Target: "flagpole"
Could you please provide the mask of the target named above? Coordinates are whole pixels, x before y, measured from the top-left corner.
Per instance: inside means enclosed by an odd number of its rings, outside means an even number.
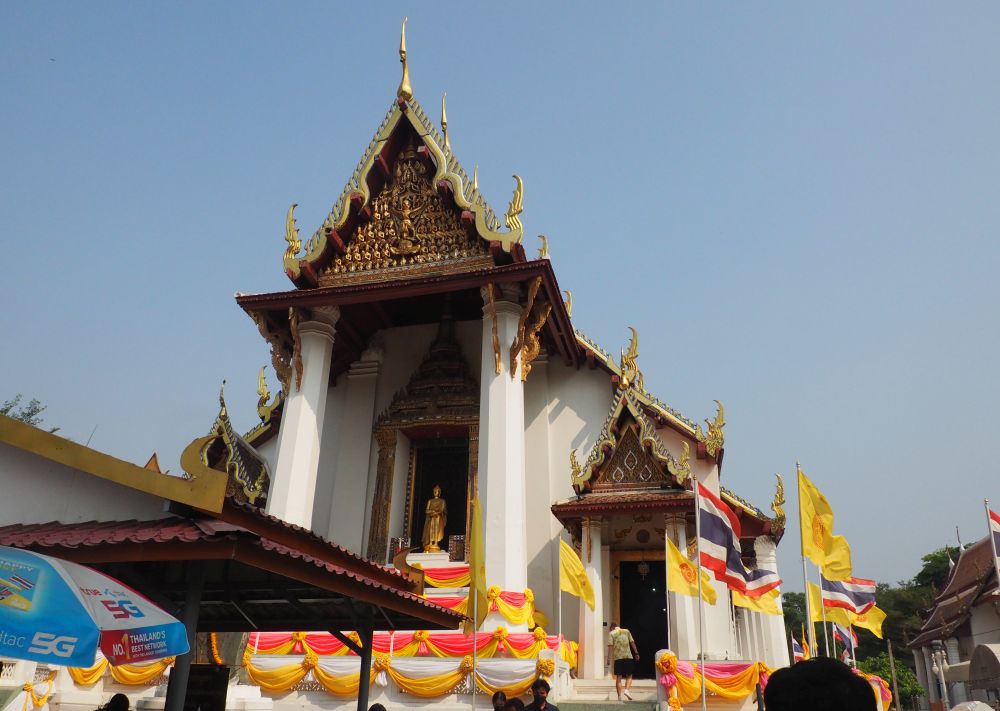
[[[800,548],[802,563],[807,619],[810,623],[810,627],[808,633],[809,638],[808,642],[810,647],[811,653],[815,653],[816,649],[816,643],[813,616],[809,592],[806,559],[804,549],[804,537],[805,533],[802,529],[801,523],[802,519],[802,499],[800,478],[801,474],[800,468],[800,464],[797,460],[796,465],[796,469],[798,489],[800,532]]]
[[[696,543],[698,592],[699,654],[701,665],[701,703],[703,711],[707,711],[707,704],[704,659],[704,604],[702,588],[701,563],[700,543],[701,537],[700,512],[700,497],[698,489],[699,483],[695,476],[693,484],[695,503]]]
[[[888,651],[894,698],[893,699],[894,705],[897,710],[901,708],[899,698],[900,700],[896,674],[894,658],[892,647],[891,639],[887,639]]]
[[[829,637],[827,627],[827,621],[825,613],[825,606],[822,599],[822,585],[820,586],[821,594],[820,604],[822,619],[822,624],[826,657],[831,657],[830,652]]]
[[[473,711],[475,710],[476,680],[477,654],[478,618],[478,594],[472,594],[478,592],[470,588],[470,593],[472,596],[473,612],[472,625],[473,629],[472,634],[472,640],[473,644],[472,657],[471,694],[471,707]],[[472,579],[473,584],[473,588],[475,587],[474,576]]]
[[[990,542],[993,555],[994,567],[999,579],[1000,579],[1000,567],[997,566],[997,555],[996,542],[993,533],[988,499],[984,499],[984,505],[987,521],[987,531]]]
[[[853,666],[857,668],[856,652],[856,648],[855,635],[853,629],[853,624],[848,626],[848,633],[851,637],[851,655]]]

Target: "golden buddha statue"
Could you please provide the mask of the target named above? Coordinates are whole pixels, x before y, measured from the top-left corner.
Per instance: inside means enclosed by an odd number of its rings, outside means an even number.
[[[423,552],[437,552],[441,550],[439,544],[443,537],[447,521],[447,505],[445,500],[441,498],[441,488],[438,484],[433,489],[433,498],[428,501],[426,508],[426,513],[422,537]]]

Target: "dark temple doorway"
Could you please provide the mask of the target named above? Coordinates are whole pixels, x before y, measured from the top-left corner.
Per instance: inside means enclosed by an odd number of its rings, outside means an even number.
[[[655,678],[654,655],[659,649],[668,649],[667,597],[665,587],[665,563],[661,561],[621,561],[620,566],[619,597],[621,618],[618,622],[632,633],[639,651],[640,659],[635,665],[635,678]]]
[[[469,468],[469,443],[467,439],[425,442],[414,442],[414,471],[412,509],[409,534],[414,547],[421,544],[427,503],[433,496],[433,486],[441,486],[441,495],[447,505],[447,520],[444,537],[440,544],[442,550],[448,551],[448,538],[453,535],[466,535]]]

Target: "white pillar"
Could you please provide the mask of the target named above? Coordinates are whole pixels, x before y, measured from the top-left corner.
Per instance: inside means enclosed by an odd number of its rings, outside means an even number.
[[[760,613],[763,640],[764,661],[773,669],[789,665],[788,646],[785,640],[785,628],[783,616],[769,615]],[[754,546],[756,561],[759,568],[779,573],[776,555],[776,545],[770,536],[758,536],[754,542]],[[780,597],[777,602],[778,610],[782,609]]]
[[[322,429],[326,403],[332,348],[335,336],[335,326],[340,314],[339,307],[318,307],[312,310],[312,319],[299,324],[300,351],[302,363],[302,374],[294,373],[289,388],[291,392],[284,405],[279,438],[278,456],[267,502],[267,512],[285,521],[309,529],[311,525]],[[295,377],[301,375],[301,386],[296,386]]]
[[[689,660],[696,658],[698,646],[698,601],[695,597],[670,593],[669,613],[670,617],[670,634],[672,650],[679,659]],[[686,555],[688,541],[684,514],[665,514],[666,532],[682,554]]]
[[[930,702],[935,702],[940,700],[939,685],[938,678],[933,669],[932,651],[930,647],[923,647],[920,651],[922,652],[924,659],[925,672],[928,682],[926,688],[928,692],[928,698]]]
[[[581,601],[579,605],[580,613],[580,656],[578,674],[582,679],[600,679],[605,677],[605,664],[606,646],[604,630],[604,608],[603,593],[605,573],[603,563],[601,522],[597,520],[584,520],[581,531],[582,539],[581,559],[595,593],[595,609],[591,610],[589,606]]]
[[[949,685],[949,701],[952,705],[956,705],[965,702],[969,700],[965,682],[954,682]],[[956,665],[961,663],[958,640],[953,637],[945,640],[945,646],[947,661],[949,665]]]
[[[918,682],[924,689],[928,689],[929,685],[924,658],[920,649],[914,649],[912,652],[914,659],[916,674]],[[918,697],[918,711],[929,711],[929,707],[926,694]]]
[[[327,537],[352,551],[362,554],[366,519],[366,515],[371,509],[369,502],[369,476],[371,460],[376,387],[384,352],[381,342],[372,344],[350,368],[347,375],[343,405],[346,414],[341,421],[336,471],[325,473],[334,477],[331,500],[325,503],[328,510]],[[367,505],[359,505],[363,500]]]
[[[496,585],[506,591],[524,591],[527,581],[525,502],[525,454],[524,397],[523,384],[520,378],[519,354],[513,364],[509,363],[509,349],[516,336],[522,307],[516,301],[516,292],[504,294],[504,299],[495,302],[496,325],[502,366],[500,375],[496,373],[493,334],[493,317],[489,304],[484,305],[480,377],[481,385],[478,474],[480,499],[484,514],[485,557],[487,585]],[[516,370],[511,378],[510,366]]]

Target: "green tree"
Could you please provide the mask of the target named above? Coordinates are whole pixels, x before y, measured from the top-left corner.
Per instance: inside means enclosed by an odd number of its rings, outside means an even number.
[[[913,671],[908,667],[897,660],[895,667],[896,673],[896,680],[900,697],[897,701],[900,708],[916,708],[916,697],[924,695],[924,690],[920,685]],[[892,675],[888,655],[885,650],[877,654],[858,661],[858,667],[866,673],[876,675],[887,681],[891,685]]]
[[[4,415],[20,421],[35,427],[40,427],[43,421],[42,413],[46,410],[46,406],[42,405],[40,401],[33,397],[27,404],[21,405],[23,397],[19,392],[14,398],[4,401],[0,406],[0,415]],[[52,434],[60,428],[56,427],[49,430]]]
[[[958,559],[959,551],[957,547],[946,546],[946,547],[933,551],[923,556],[921,560],[924,564],[920,571],[915,575],[912,581],[914,585],[933,588],[937,593],[943,590],[951,569],[952,564]]]

